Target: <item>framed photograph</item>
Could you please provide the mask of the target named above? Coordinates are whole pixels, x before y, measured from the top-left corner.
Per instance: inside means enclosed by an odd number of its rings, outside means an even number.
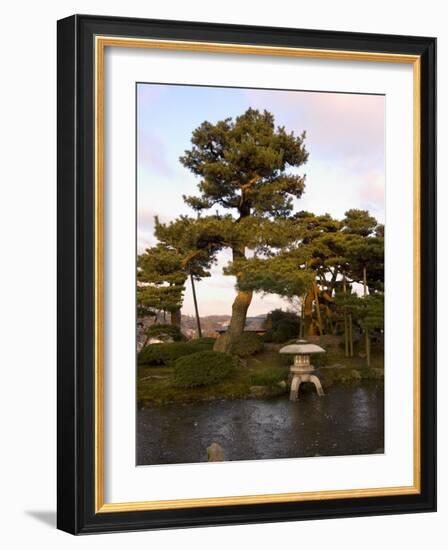
[[[58,527],[72,534],[435,511],[436,505],[436,375],[435,38],[74,15],[58,22]]]

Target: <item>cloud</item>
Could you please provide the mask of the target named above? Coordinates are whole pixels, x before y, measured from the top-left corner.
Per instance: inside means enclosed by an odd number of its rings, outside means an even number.
[[[350,208],[366,209],[371,211],[380,221],[384,222],[384,175],[379,171],[375,170],[365,173],[353,171],[349,164],[318,161],[310,164],[305,192],[300,199],[294,201],[296,210],[305,210],[321,214],[328,213],[337,218],[343,218],[346,211]]]
[[[176,171],[176,167],[171,163],[167,157],[167,151],[165,146],[160,138],[146,128],[140,130],[138,136],[137,151],[138,164],[140,169],[144,166],[151,166],[151,170],[158,174],[169,177],[173,175]]]
[[[385,103],[385,96],[340,93],[245,90],[246,95],[253,107],[270,110],[274,113],[277,123],[285,125],[287,129],[300,133],[305,129],[307,134],[306,144],[310,154],[310,163],[314,157],[330,159],[345,157],[347,162],[369,164],[383,154],[384,145]]]
[[[380,217],[379,221],[384,222],[385,196],[384,174],[378,171],[372,171],[364,175],[362,183],[359,189],[359,195],[362,206],[362,208],[367,210]]]
[[[155,245],[156,244],[156,240],[153,236],[152,234],[145,233],[141,231],[137,231],[137,254],[142,254],[146,249],[151,247]]]
[[[144,207],[140,206],[137,212],[137,248],[140,253],[148,247],[154,246],[156,244],[157,240],[154,235],[155,221],[155,217],[158,216],[159,220],[163,223],[169,222],[172,218],[156,212],[155,210],[149,207]],[[145,201],[138,201],[141,202]]]
[[[348,207],[370,209],[380,220],[384,220],[384,152],[385,130],[385,96],[357,94],[296,91],[279,91],[245,90],[246,97],[252,107],[270,110],[274,115],[277,123],[298,134],[306,130],[306,146],[310,156],[307,164],[292,171],[307,175],[305,192],[301,199],[295,202],[296,208],[321,213],[327,212],[341,218]]]
[[[159,215],[153,208],[149,207],[139,206],[138,213],[138,223],[139,227],[145,227],[154,226],[154,218]]]
[[[163,84],[154,84],[148,85],[148,83],[138,83],[137,88],[138,104],[137,104],[139,111],[144,110],[147,106],[151,107],[152,105],[160,103],[160,102],[166,94],[168,90],[167,86]]]
[[[322,147],[328,153],[335,152],[341,154],[348,153],[355,157],[370,155],[372,149],[383,148],[384,138],[384,96],[359,95],[336,93],[314,93],[312,94],[303,94],[302,106],[302,112],[305,128],[309,127],[308,136],[315,146]],[[291,102],[293,96],[289,96]]]

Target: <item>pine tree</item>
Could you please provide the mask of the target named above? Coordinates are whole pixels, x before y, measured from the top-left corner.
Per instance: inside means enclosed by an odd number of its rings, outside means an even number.
[[[172,325],[180,326],[181,316],[180,314],[187,275],[182,269],[181,256],[174,250],[161,243],[147,250],[137,258],[137,298],[138,308],[143,311],[152,312],[156,316],[157,312],[170,313]]]
[[[155,223],[155,235],[163,245],[170,248],[178,254],[180,262],[178,269],[182,270],[190,280],[192,291],[196,318],[198,337],[202,337],[202,333],[199,310],[196,291],[196,285],[202,278],[209,277],[211,267],[215,260],[215,254],[217,247],[213,245],[210,233],[207,233],[208,242],[204,242],[203,234],[200,230],[200,223],[187,217],[182,217],[168,224],[162,224],[156,216]]]
[[[185,202],[198,212],[203,212],[215,207],[231,212],[230,220],[233,225],[242,225],[235,233],[238,237],[219,245],[231,245],[233,263],[237,264],[246,261],[248,248],[254,240],[250,230],[251,224],[244,224],[244,220],[272,220],[290,217],[293,207],[293,198],[301,198],[305,185],[305,176],[290,173],[289,167],[298,167],[306,163],[308,156],[304,143],[305,133],[297,136],[292,132],[288,133],[284,127],[275,127],[273,114],[249,109],[234,120],[230,118],[215,123],[204,122],[194,131],[191,139],[192,147],[180,159],[181,163],[200,179],[198,186],[199,196],[184,197]],[[233,303],[231,320],[227,332],[216,341],[215,350],[228,352],[234,340],[243,332],[248,309],[252,299],[253,289],[244,284],[242,272],[236,272],[237,294]]]

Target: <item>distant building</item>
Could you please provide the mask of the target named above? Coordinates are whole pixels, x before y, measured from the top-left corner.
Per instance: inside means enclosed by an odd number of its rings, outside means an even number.
[[[252,318],[247,318],[245,325],[244,332],[249,333],[255,333],[259,335],[264,335],[266,332],[266,328],[264,328],[265,317],[256,317]],[[217,334],[224,334],[228,328],[228,324],[216,329]]]

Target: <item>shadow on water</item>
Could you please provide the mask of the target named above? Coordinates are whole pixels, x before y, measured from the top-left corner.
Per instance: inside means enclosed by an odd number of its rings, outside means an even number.
[[[179,403],[143,408],[137,412],[137,465],[180,463],[203,462],[207,460],[206,448],[214,441],[223,447],[226,460],[244,460],[366,454],[383,452],[384,442],[384,388],[375,386],[357,387],[333,386],[327,389],[325,397],[320,398],[313,392],[301,392],[299,402],[293,403],[286,397],[272,399],[222,400],[187,403]]]

